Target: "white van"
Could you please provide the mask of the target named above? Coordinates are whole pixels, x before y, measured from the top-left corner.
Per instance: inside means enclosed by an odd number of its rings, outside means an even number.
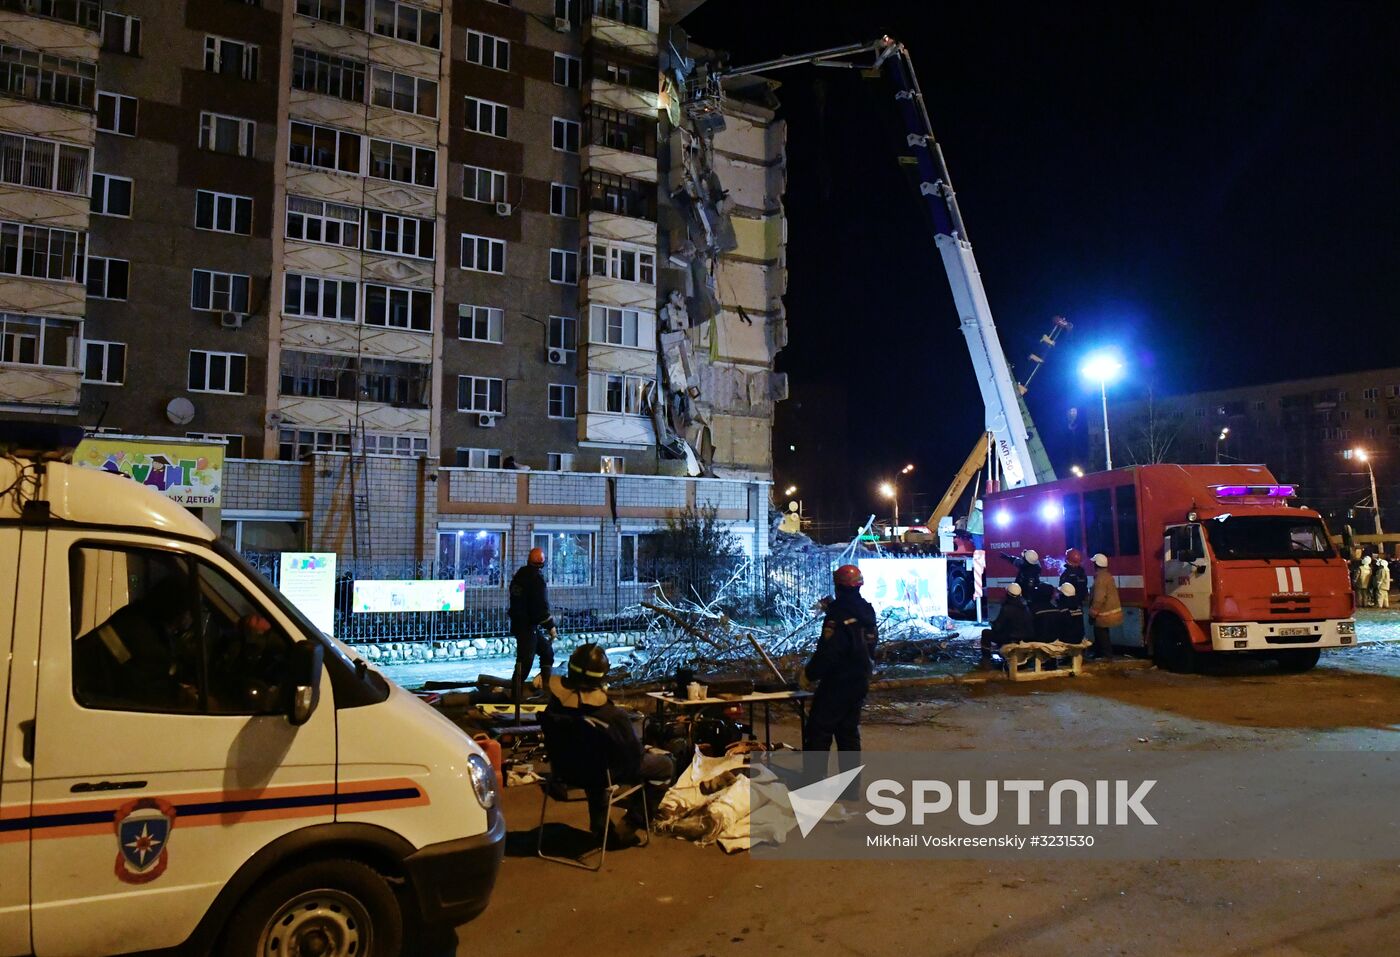
[[[54,461],[0,457],[0,918],[0,956],[91,957],[161,949],[236,957],[303,954],[395,957],[407,926],[464,922],[485,907],[502,858],[505,834],[493,771],[478,747],[456,726],[330,641],[187,510],[127,479]]]

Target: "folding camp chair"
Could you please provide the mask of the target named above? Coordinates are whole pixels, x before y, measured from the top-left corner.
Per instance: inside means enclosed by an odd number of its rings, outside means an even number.
[[[605,858],[611,823],[611,811],[647,785],[645,781],[632,784],[614,784],[608,767],[609,741],[606,722],[587,715],[563,715],[546,712],[540,717],[551,771],[539,782],[543,796],[536,855],[544,859],[593,871],[601,870]],[[576,858],[546,854],[543,848],[546,816],[550,800],[569,803],[585,799],[590,790],[601,790],[607,794],[607,805],[596,867],[585,862],[594,852],[590,850]],[[646,836],[642,845],[649,844],[649,816],[644,799],[642,805]]]

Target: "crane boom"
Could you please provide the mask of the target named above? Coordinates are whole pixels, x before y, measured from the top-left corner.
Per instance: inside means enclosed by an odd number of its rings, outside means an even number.
[[[720,69],[709,76],[715,85],[725,77],[755,74],[803,64],[844,67],[880,72],[885,66],[897,89],[895,98],[908,130],[907,141],[919,173],[919,190],[931,213],[936,241],[950,285],[985,407],[985,429],[992,437],[1004,489],[1055,480],[1055,474],[1002,348],[973,251],[940,146],[933,133],[923,94],[907,48],[886,35],[873,41],[769,60],[741,67]],[[873,53],[873,63],[853,62],[850,58]]]

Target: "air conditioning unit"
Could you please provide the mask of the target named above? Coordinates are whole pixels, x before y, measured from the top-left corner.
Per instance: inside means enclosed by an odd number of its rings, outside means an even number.
[[[220,323],[222,327],[232,329],[240,329],[250,317],[248,315],[231,312],[225,312],[221,314]]]
[[[568,361],[568,354],[565,350],[557,348],[549,348],[547,351],[547,360],[549,364],[558,365],[566,365]]]
[[[508,217],[512,215],[513,209],[512,204],[505,202],[497,202],[495,205],[495,209],[496,215],[503,217]]]
[[[556,17],[554,20],[554,27],[558,32],[565,33],[571,32],[572,25],[569,19],[564,17]]]
[[[488,413],[482,413],[477,416],[478,426],[482,428],[495,428],[499,415]]]

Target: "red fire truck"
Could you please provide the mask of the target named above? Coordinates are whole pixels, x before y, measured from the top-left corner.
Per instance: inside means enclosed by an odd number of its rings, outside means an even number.
[[[992,494],[987,500],[987,585],[992,600],[999,600],[1017,572],[1013,557],[1029,547],[1041,555],[1042,577],[1057,583],[1067,548],[1079,548],[1087,557],[1104,552],[1119,589],[1125,613],[1124,627],[1114,630],[1114,644],[1146,650],[1160,666],[1176,671],[1193,671],[1201,654],[1241,651],[1275,658],[1285,670],[1304,671],[1316,664],[1322,648],[1350,646],[1355,642],[1354,608],[1346,560],[1333,546],[1321,517],[1313,510],[1290,505],[1295,487],[1278,483],[1266,467],[1255,465],[1152,465],[1126,468]]]

